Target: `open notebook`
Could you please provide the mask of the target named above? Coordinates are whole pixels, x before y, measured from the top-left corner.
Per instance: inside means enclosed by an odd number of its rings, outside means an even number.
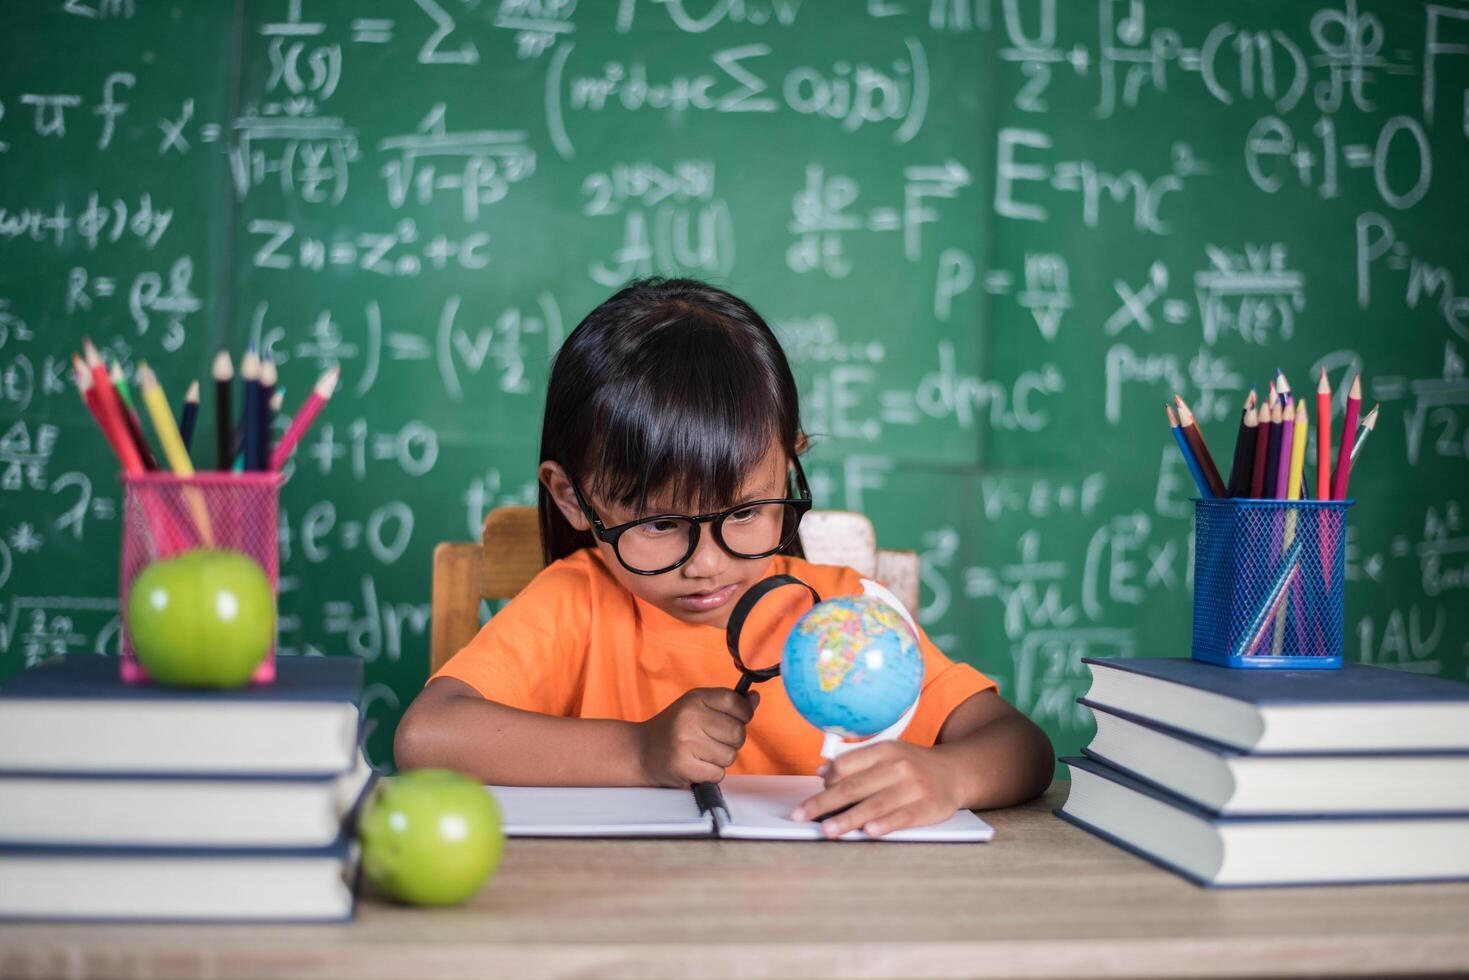
[[[690,790],[649,788],[580,788],[489,786],[502,807],[505,833],[512,836],[568,837],[718,837],[731,839],[824,840],[818,822],[789,820],[790,810],[822,788],[822,779],[814,776],[731,775],[699,795]],[[932,842],[985,842],[993,836],[993,828],[966,809],[941,824],[892,832],[879,839],[883,841]],[[852,831],[839,840],[871,840],[860,831]]]

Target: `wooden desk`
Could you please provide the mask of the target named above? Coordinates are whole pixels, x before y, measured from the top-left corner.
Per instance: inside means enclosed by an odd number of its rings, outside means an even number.
[[[620,841],[512,840],[497,878],[464,909],[414,910],[365,899],[352,925],[291,927],[6,925],[0,928],[0,973],[8,976],[287,977],[421,978],[575,976],[601,977],[1040,976],[1063,974],[1150,976],[1435,973],[1469,971],[1469,884],[1227,891],[1201,889],[1058,820],[1050,812],[1066,795],[1063,782],[1033,805],[985,814],[998,830],[995,841],[981,845],[876,845],[699,841]]]

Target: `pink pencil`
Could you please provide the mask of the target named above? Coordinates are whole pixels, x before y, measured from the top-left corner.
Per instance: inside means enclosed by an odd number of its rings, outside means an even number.
[[[1287,494],[1292,455],[1295,417],[1293,397],[1286,394],[1283,415],[1280,453],[1281,457],[1275,490],[1276,499],[1283,500],[1287,498]]]
[[[295,447],[326,403],[331,398],[339,378],[339,367],[332,367],[315,384],[311,393],[296,415],[286,433],[275,447],[270,460],[270,470],[279,471],[293,451]]]
[[[1340,442],[1332,490],[1332,500],[1345,500],[1350,470],[1350,455],[1355,436],[1360,411],[1361,393],[1361,377],[1359,373],[1353,380],[1346,404],[1346,414]]]

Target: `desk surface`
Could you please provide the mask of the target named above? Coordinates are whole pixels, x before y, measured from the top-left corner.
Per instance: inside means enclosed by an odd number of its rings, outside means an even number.
[[[1059,974],[1166,976],[1469,971],[1469,884],[1206,891],[1056,819],[1049,811],[1065,799],[1064,782],[1032,805],[984,814],[998,831],[993,843],[973,845],[763,843],[709,840],[511,840],[497,877],[465,908],[420,911],[364,899],[354,923],[335,926],[240,927],[0,925],[0,974],[9,976],[334,977],[636,976],[1038,976]]]

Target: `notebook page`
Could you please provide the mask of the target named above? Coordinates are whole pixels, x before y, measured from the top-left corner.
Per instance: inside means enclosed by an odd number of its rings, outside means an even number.
[[[729,775],[720,784],[730,815],[729,823],[719,820],[719,837],[735,839],[823,840],[818,822],[810,821],[794,822],[787,817],[794,806],[822,789],[823,782],[818,776]],[[879,841],[908,842],[967,842],[988,841],[994,834],[993,828],[968,810],[961,810],[948,820],[938,825],[903,830],[884,835]],[[859,831],[851,831],[838,840],[873,840]]]
[[[707,814],[701,814],[689,789],[613,787],[609,788],[490,786],[486,788],[494,795],[501,807],[505,833],[510,836],[591,837],[645,836],[654,837],[709,836],[713,831],[713,819]]]

